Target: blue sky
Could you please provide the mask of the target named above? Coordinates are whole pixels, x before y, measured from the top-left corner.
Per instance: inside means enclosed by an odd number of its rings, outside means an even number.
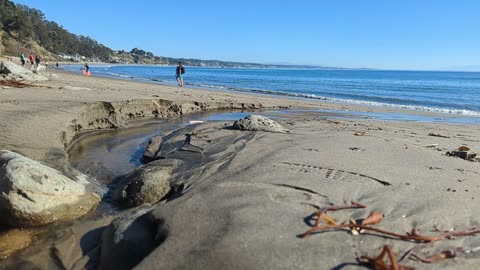
[[[87,35],[112,48],[129,50],[136,47],[164,56],[268,63],[279,62],[346,67],[361,67],[395,69],[480,69],[480,37],[478,28],[480,24],[480,1],[452,0],[404,0],[400,1],[374,0],[284,1],[264,0],[221,1],[213,0],[167,0],[92,0],[76,1],[54,0],[13,0],[18,3],[43,10],[47,19],[55,21],[73,33]]]

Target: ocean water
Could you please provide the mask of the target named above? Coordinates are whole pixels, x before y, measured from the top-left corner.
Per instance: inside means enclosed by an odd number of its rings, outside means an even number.
[[[469,117],[480,117],[480,72],[456,72],[357,70],[340,69],[336,70],[310,69],[258,69],[186,67],[185,81],[187,86],[223,91],[233,91],[311,99],[317,99],[331,102],[407,109],[411,110],[436,112]],[[156,66],[96,65],[91,67],[93,76],[104,76],[154,82],[169,85],[176,85],[175,76],[175,67]],[[64,66],[66,70],[80,72],[80,66]]]

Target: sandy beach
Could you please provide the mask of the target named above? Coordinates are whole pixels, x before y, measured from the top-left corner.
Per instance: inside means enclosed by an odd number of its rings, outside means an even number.
[[[361,256],[376,257],[385,245],[389,245],[398,258],[410,251],[423,259],[458,247],[456,256],[430,264],[420,262],[411,255],[399,263],[417,269],[478,269],[480,236],[476,235],[449,237],[436,242],[404,240],[368,231],[353,236],[350,227],[313,233],[304,239],[300,237],[316,223],[311,214],[332,205],[350,205],[351,201],[363,204],[368,208],[331,211],[326,219],[319,221],[323,225],[361,220],[374,211],[384,214],[383,221],[373,227],[404,235],[417,228],[421,235],[438,235],[447,231],[477,229],[480,224],[480,211],[476,204],[480,202],[480,163],[446,155],[462,146],[468,147],[470,152],[480,152],[480,126],[460,124],[366,120],[350,118],[333,118],[328,114],[307,109],[391,112],[399,112],[392,109],[354,106],[316,101],[184,88],[96,77],[88,77],[59,70],[49,70],[43,73],[50,81],[33,83],[32,87],[0,89],[0,149],[13,151],[63,172],[71,170],[67,152],[86,135],[112,129],[134,129],[153,119],[170,119],[203,112],[250,111],[255,114],[273,110],[305,109],[274,119],[291,132],[241,131],[227,128],[233,121],[215,121],[183,126],[164,135],[158,159],[147,164],[149,170],[166,170],[170,185],[168,195],[158,203],[135,206],[111,213],[92,213],[72,221],[33,228],[22,227],[18,238],[7,236],[18,228],[4,228],[0,240],[0,269],[191,269],[366,269],[355,260]],[[122,241],[111,244],[108,240],[122,225],[126,228],[122,234]],[[191,134],[191,140],[185,149],[185,134]]]

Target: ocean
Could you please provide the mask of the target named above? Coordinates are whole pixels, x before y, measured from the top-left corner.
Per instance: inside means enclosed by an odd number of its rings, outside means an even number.
[[[418,111],[435,112],[467,117],[480,117],[480,72],[406,71],[375,70],[321,69],[267,69],[223,68],[187,67],[184,76],[187,87],[195,87],[221,91],[235,91],[268,95],[322,100],[330,102],[404,109]],[[142,81],[146,81],[169,85],[176,85],[175,76],[175,67],[155,66],[103,65],[92,65],[91,70],[93,76],[103,76]],[[66,70],[80,72],[80,66],[76,65],[62,67]]]

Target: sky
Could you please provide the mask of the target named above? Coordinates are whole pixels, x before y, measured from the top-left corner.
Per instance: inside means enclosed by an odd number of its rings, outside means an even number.
[[[89,0],[77,1],[55,0],[14,0],[14,2],[42,10],[48,20],[53,20],[72,33],[89,36],[114,49],[130,50],[136,47],[149,51],[161,56],[264,63],[284,63],[356,68],[435,70],[447,69],[480,70],[480,0],[335,0],[298,1],[288,0],[243,0],[239,1],[211,0]]]

